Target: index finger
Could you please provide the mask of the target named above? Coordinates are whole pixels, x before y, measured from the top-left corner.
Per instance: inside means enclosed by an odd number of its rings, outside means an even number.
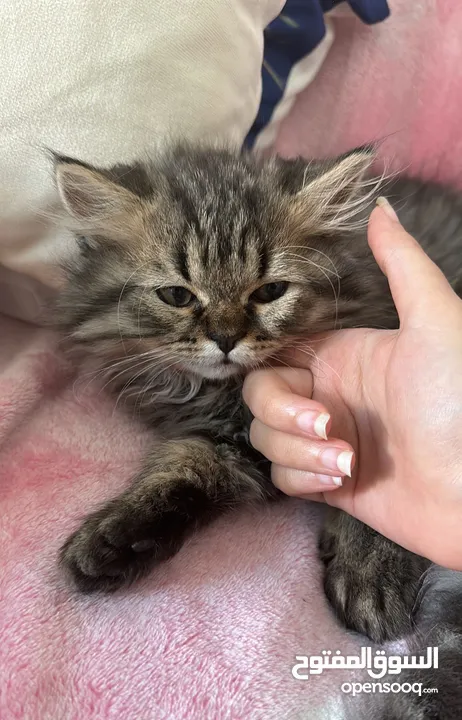
[[[306,369],[278,367],[266,370],[258,370],[248,375],[245,380],[243,388],[243,398],[254,416],[264,424],[276,430],[292,434],[322,438],[327,439],[331,424],[329,413],[321,403],[311,400],[311,396],[313,388],[313,377],[311,372]]]

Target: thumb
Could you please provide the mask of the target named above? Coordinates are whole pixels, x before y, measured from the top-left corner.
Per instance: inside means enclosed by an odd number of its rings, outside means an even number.
[[[401,326],[408,325],[421,326],[435,323],[441,325],[443,318],[452,323],[450,308],[453,307],[459,311],[457,297],[443,274],[422,249],[416,240],[404,230],[396,214],[385,198],[379,198],[377,202],[379,206],[373,210],[369,221],[368,234],[369,245],[379,266],[387,277],[392,295],[399,315]]]

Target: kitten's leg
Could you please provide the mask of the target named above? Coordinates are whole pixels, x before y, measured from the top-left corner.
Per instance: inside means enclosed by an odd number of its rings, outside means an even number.
[[[155,564],[171,557],[178,551],[187,537],[196,529],[207,524],[223,512],[237,506],[268,498],[276,492],[272,485],[250,460],[245,457],[233,446],[226,444],[216,445],[203,438],[190,438],[165,442],[153,451],[142,471],[129,488],[101,509],[88,516],[80,528],[68,540],[61,550],[61,558],[81,591],[113,590],[143,575]]]
[[[325,592],[339,618],[348,628],[367,635],[377,643],[404,635],[411,630],[411,616],[421,577],[426,568],[430,565],[428,561],[402,548],[346,513],[332,508],[329,512],[320,540],[320,554],[325,566]]]

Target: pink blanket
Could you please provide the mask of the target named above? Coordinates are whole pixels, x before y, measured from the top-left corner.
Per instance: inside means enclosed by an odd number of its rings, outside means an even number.
[[[144,433],[103,399],[83,378],[76,383],[57,352],[51,334],[10,320],[0,320],[0,338],[7,338],[0,348],[0,472],[1,521],[0,626],[0,717],[4,720],[86,720],[100,718],[115,720],[198,720],[311,717],[308,713],[325,704],[327,686],[341,678],[323,677],[309,683],[294,680],[290,672],[296,655],[335,646],[347,652],[356,646],[336,627],[320,591],[320,573],[315,551],[320,509],[294,500],[270,509],[226,518],[192,540],[174,560],[131,589],[108,598],[74,596],[65,585],[56,564],[57,551],[64,538],[89,509],[121,488],[133,471],[143,446]]]
[[[59,545],[89,509],[118,491],[132,474],[144,446],[145,434],[82,378],[77,382],[55,349],[52,335],[0,317],[0,720],[328,720],[342,717],[340,684],[351,679],[351,671],[330,672],[306,682],[294,680],[290,671],[297,655],[318,653],[323,649],[357,650],[360,640],[349,636],[334,622],[321,591],[315,540],[322,509],[298,501],[221,520],[193,540],[173,561],[153,573],[142,583],[111,597],[79,597],[68,590],[55,563]],[[399,164],[460,183],[462,108],[462,5],[456,0],[395,0],[393,18],[384,25],[368,29],[354,20],[337,20],[337,40],[319,77],[298,101],[278,140],[277,148],[287,154],[326,155],[394,132],[382,150]]]

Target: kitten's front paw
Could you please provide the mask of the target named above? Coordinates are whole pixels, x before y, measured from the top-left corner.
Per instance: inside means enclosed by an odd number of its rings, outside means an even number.
[[[377,644],[406,635],[411,629],[411,615],[425,561],[401,549],[403,555],[389,556],[372,552],[363,558],[357,548],[347,548],[337,544],[334,539],[326,534],[320,543],[321,555],[325,565],[324,589],[327,597],[342,623],[349,629],[368,636]]]
[[[61,550],[61,561],[79,590],[86,593],[98,591],[111,592],[143,575],[149,567],[152,560],[152,553],[149,548],[143,552],[136,552],[136,520],[132,519],[133,527],[130,526],[130,519],[122,507],[113,506],[88,517],[74,534],[70,536]]]
[[[137,503],[131,502],[126,499],[116,499],[86,519],[81,526],[66,542],[61,550],[61,561],[79,590],[86,593],[99,591],[112,592],[146,574],[152,566],[171,557],[179,550],[191,528],[191,520],[179,498],[178,489],[175,498],[150,498],[149,502]],[[191,490],[186,495],[191,498]]]

